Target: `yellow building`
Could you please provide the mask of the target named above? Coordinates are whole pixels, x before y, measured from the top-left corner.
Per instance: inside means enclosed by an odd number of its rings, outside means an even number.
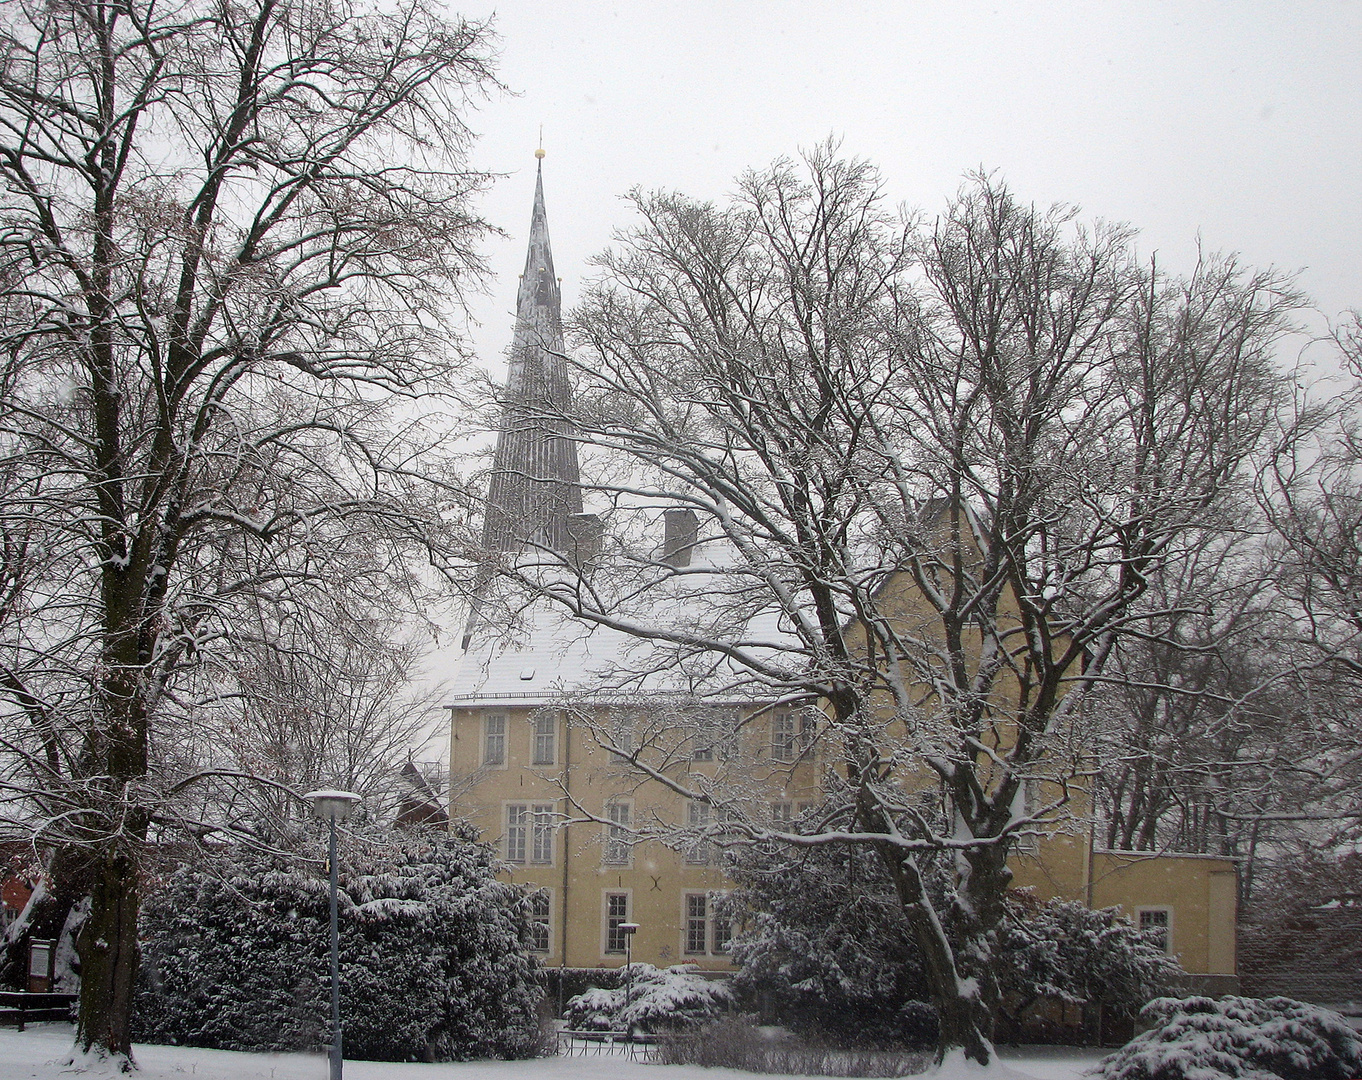
[[[709,807],[674,790],[741,782],[744,813],[749,820],[788,821],[820,800],[817,709],[741,699],[708,688],[733,682],[640,664],[640,645],[624,633],[578,625],[540,605],[519,612],[519,625],[506,634],[491,625],[490,604],[470,616],[462,664],[447,701],[451,714],[451,816],[465,818],[499,849],[509,876],[531,892],[535,947],[549,966],[575,969],[619,966],[627,956],[661,966],[685,962],[713,971],[729,970],[727,925],[715,915],[714,898],[726,887],[714,848],[697,837],[711,823]],[[537,180],[530,240],[510,358],[506,411],[491,479],[484,545],[513,557],[528,543],[578,559],[599,552],[602,526],[583,510],[574,448],[562,426],[542,419],[569,406],[556,276],[549,244],[541,177]],[[1119,906],[1138,924],[1163,930],[1168,948],[1207,990],[1233,989],[1236,879],[1230,859],[1094,851],[1091,832],[1075,830],[1041,838],[1012,860],[1017,886],[1099,907]],[[657,529],[657,556],[678,566],[722,555],[704,550],[691,511],[671,510],[644,520]],[[627,751],[648,745],[653,779],[621,766],[605,742]],[[692,835],[673,846],[634,837],[659,825]]]

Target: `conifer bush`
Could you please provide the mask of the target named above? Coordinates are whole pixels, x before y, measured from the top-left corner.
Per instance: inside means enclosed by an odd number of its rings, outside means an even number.
[[[1362,1042],[1341,1015],[1323,1008],[1282,997],[1263,999],[1227,996],[1217,1001],[1207,997],[1161,998],[1149,1003],[1141,1012],[1141,1019],[1152,1027],[1100,1062],[1094,1074],[1104,1080],[1351,1080],[1362,1075]]]
[[[524,950],[528,929],[523,897],[517,888],[494,878],[492,853],[466,837],[430,834],[363,843],[340,858],[339,922],[342,1032],[346,1057],[377,1060],[458,1060],[529,1056],[537,1048],[541,973]],[[329,1040],[329,885],[313,847],[290,859],[242,853],[177,869],[146,898],[143,955],[134,1020],[137,1040],[247,1051],[319,1050]]]
[[[699,974],[695,965],[684,964],[661,969],[647,963],[634,963],[632,985],[621,972],[621,985],[617,988],[592,988],[566,1002],[565,1013],[569,1028],[580,1030],[663,1032],[683,1030],[713,1020],[733,1005],[733,996],[727,985]]]

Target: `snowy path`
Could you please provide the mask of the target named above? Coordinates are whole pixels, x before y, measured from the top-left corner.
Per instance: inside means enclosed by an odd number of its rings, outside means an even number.
[[[755,1075],[731,1070],[649,1065],[618,1058],[588,1056],[512,1062],[480,1062],[431,1065],[346,1061],[344,1071],[345,1080],[754,1080]],[[248,1054],[188,1048],[145,1045],[135,1048],[143,1080],[326,1080],[327,1064],[321,1056]],[[42,1080],[76,1075],[59,1064],[71,1051],[71,1027],[63,1024],[33,1024],[23,1034],[8,1028],[0,1029],[0,1080]],[[1098,1051],[1045,1048],[1003,1050],[1003,1068],[942,1073],[939,1080],[957,1076],[993,1080],[1077,1080],[1101,1055]]]

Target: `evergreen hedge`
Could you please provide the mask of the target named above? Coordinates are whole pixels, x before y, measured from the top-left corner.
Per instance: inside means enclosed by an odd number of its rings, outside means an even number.
[[[524,899],[518,888],[495,879],[491,852],[462,835],[426,834],[362,840],[339,858],[339,918],[342,1032],[346,1057],[376,1060],[457,1060],[524,1057],[535,1053],[539,1042],[538,1007],[542,994],[542,974],[526,952],[528,926]],[[289,859],[245,853],[179,868],[149,894],[143,906],[143,960],[135,1008],[135,1040],[247,1051],[321,1050],[329,1041],[329,886],[315,846]]]

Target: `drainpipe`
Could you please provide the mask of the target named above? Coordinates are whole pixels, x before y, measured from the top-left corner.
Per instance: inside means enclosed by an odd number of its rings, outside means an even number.
[[[568,955],[569,873],[570,848],[569,825],[565,824],[562,830],[562,857],[560,943],[560,972],[557,1015],[562,1018],[564,1007],[564,987]],[[563,761],[561,775],[565,805],[565,816],[571,816],[570,779],[571,727],[566,710],[563,714]]]

